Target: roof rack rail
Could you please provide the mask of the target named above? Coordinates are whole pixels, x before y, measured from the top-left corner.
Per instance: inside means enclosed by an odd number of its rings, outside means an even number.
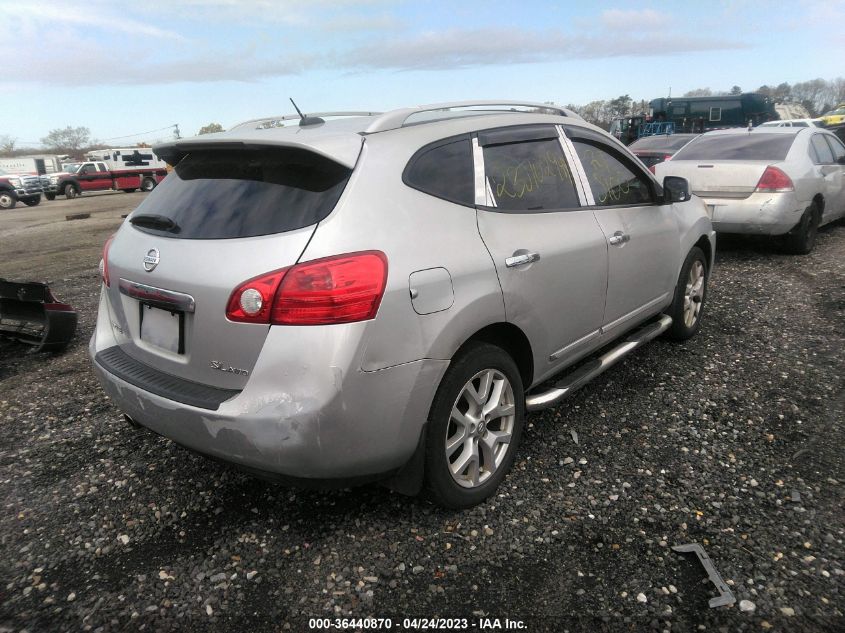
[[[401,127],[461,116],[460,110],[467,112],[462,116],[471,116],[481,114],[501,114],[511,112],[525,113],[525,109],[536,109],[540,112],[581,119],[580,115],[569,109],[554,105],[542,103],[506,100],[472,100],[468,101],[451,102],[398,109],[381,114],[366,128],[365,133],[372,133],[396,129]],[[416,115],[443,112],[445,116],[428,118],[420,117],[419,121],[410,121]],[[515,110],[522,107],[524,110]]]
[[[232,127],[228,131],[246,128],[253,129],[266,129],[278,127],[283,127],[284,121],[295,120],[300,121],[302,117],[298,114],[288,114],[248,120],[237,124]],[[325,118],[330,117],[350,117],[371,116],[383,114],[381,112],[359,111],[338,111],[334,112],[323,112],[309,113],[308,116],[313,117]]]

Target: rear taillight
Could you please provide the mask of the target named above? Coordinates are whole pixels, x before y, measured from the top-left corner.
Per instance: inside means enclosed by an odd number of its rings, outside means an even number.
[[[672,154],[664,154],[662,158],[662,160],[663,162],[668,161],[672,158]]]
[[[108,238],[104,244],[102,258],[100,264],[100,270],[103,283],[108,287],[110,286],[108,259],[109,248],[114,238],[114,234]]]
[[[227,306],[227,318],[233,321],[285,325],[316,325],[346,323],[375,318],[385,288],[387,276],[387,258],[381,251],[366,251],[314,260],[262,275],[242,284],[232,293]]]
[[[776,167],[772,166],[768,166],[761,177],[756,188],[756,192],[789,192],[794,190],[794,186],[792,181],[783,171]]]

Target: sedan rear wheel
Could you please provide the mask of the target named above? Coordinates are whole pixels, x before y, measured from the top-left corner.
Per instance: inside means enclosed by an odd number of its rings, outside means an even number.
[[[785,236],[784,246],[787,252],[794,254],[808,254],[813,249],[817,235],[820,218],[817,205],[813,203],[805,211],[798,225]]]
[[[485,343],[472,343],[455,359],[441,382],[433,405],[427,433],[426,474],[429,495],[434,502],[445,507],[457,509],[475,505],[492,495],[513,464],[524,418],[524,398],[521,377],[513,359],[501,348]]]

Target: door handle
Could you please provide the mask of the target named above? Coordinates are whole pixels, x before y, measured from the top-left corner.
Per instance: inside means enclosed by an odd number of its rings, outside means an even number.
[[[505,263],[508,268],[520,266],[532,263],[538,261],[540,257],[539,253],[534,252],[524,253],[525,254],[516,255],[506,258]]]
[[[608,242],[612,245],[621,245],[630,241],[630,235],[626,234],[621,231],[618,231],[608,238]]]

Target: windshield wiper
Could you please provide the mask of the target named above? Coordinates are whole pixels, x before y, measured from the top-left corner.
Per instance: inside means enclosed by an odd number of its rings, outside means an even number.
[[[182,230],[175,221],[168,217],[160,215],[150,214],[143,214],[134,216],[129,220],[132,225],[155,229],[174,233],[178,233]]]

